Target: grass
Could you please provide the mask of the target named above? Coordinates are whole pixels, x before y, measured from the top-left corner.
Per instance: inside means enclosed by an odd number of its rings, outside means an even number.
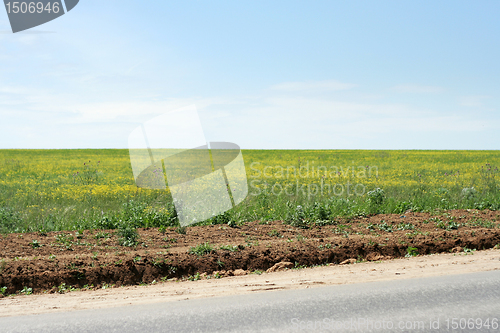
[[[214,251],[213,246],[211,245],[207,242],[205,242],[205,243],[197,245],[193,247],[190,247],[189,251],[187,252],[190,254],[195,254],[199,256],[204,256],[202,255],[208,254]]]
[[[243,154],[248,177],[249,195],[240,205],[222,215],[211,218],[198,224],[225,224],[234,228],[244,222],[257,220],[264,224],[268,221],[279,220],[300,228],[309,228],[315,225],[335,224],[338,217],[352,217],[383,213],[404,214],[407,210],[428,212],[438,209],[500,209],[500,153],[496,151],[376,151],[354,150],[320,151],[306,150],[244,150]],[[42,235],[52,231],[97,229],[104,230],[124,228],[157,228],[163,233],[173,226],[179,234],[186,234],[186,229],[179,226],[171,195],[168,190],[152,190],[137,188],[133,178],[128,151],[106,149],[76,150],[0,150],[0,233],[38,232]],[[455,225],[445,224],[445,228],[454,229]],[[71,240],[63,244],[71,248]],[[479,220],[478,225],[489,225]]]

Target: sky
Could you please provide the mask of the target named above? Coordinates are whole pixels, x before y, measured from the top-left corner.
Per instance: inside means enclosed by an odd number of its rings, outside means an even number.
[[[500,149],[500,1],[181,1],[81,0],[73,10],[55,20],[23,32],[12,34],[6,11],[0,8],[0,148],[128,148],[128,137],[137,126],[160,115],[194,104],[197,108],[206,140],[233,142],[246,149]]]

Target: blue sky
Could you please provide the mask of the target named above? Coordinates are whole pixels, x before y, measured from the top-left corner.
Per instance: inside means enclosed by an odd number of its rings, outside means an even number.
[[[500,2],[496,1],[362,1],[170,1],[82,0],[73,10],[60,18],[30,30],[12,34],[6,12],[0,9],[0,148],[127,148],[128,136],[139,124],[166,112],[193,104],[197,106],[207,141],[232,141],[243,148],[274,149],[500,149],[500,20]]]

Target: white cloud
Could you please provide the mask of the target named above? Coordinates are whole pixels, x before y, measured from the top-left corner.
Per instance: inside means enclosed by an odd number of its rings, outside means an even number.
[[[486,99],[490,98],[492,96],[482,95],[473,95],[471,96],[464,96],[459,98],[459,103],[461,106],[472,107],[479,107],[483,106],[483,101]]]
[[[331,91],[346,90],[351,89],[358,86],[357,85],[348,83],[344,83],[334,80],[326,80],[324,81],[315,81],[293,82],[286,82],[271,86],[271,90],[288,91],[292,92],[295,91]]]
[[[13,86],[5,85],[1,85],[0,88],[0,94],[24,94],[28,93],[28,89],[24,87],[20,86]]]
[[[462,112],[455,115],[445,114],[439,109],[418,107],[409,103],[392,103],[390,99],[364,100],[355,91],[352,96],[312,95],[301,96],[292,91],[263,90],[262,95],[248,96],[234,96],[214,98],[174,98],[158,100],[149,96],[138,97],[122,95],[105,100],[90,102],[91,95],[81,96],[14,86],[0,86],[0,117],[5,124],[9,124],[9,132],[0,137],[0,145],[4,148],[22,147],[26,148],[43,146],[45,148],[110,147],[125,148],[129,132],[139,124],[170,111],[192,104],[197,105],[207,140],[212,141],[228,141],[236,143],[245,148],[299,148],[303,149],[352,148],[484,148],[482,137],[485,131],[496,132],[500,130],[500,119],[487,119],[483,116]]]
[[[500,130],[500,119],[487,119],[468,114],[446,115],[438,109],[421,108],[410,104],[397,104],[388,102],[368,103],[359,103],[356,97],[348,101],[340,101],[334,98],[310,98],[298,97],[291,93],[286,95],[263,97],[256,97],[253,103],[235,103],[228,117],[213,119],[208,119],[206,128],[207,136],[210,140],[228,140],[239,144],[245,148],[329,149],[333,148],[400,149],[444,149],[485,148],[481,139],[486,131],[494,132]],[[208,110],[217,110],[217,106],[210,106]]]
[[[391,88],[390,89],[390,90],[401,93],[416,93],[418,94],[423,93],[421,94],[430,93],[441,93],[445,91],[446,90],[442,87],[437,86],[433,86],[415,85],[410,84],[408,85],[398,85]]]

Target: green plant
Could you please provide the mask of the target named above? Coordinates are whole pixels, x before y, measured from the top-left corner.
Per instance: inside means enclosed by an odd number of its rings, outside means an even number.
[[[190,254],[195,254],[199,256],[203,256],[204,254],[208,254],[214,251],[213,247],[207,242],[205,242],[205,243],[197,245],[193,247],[190,247],[189,251],[187,252]]]
[[[118,242],[119,245],[124,246],[130,247],[134,246],[138,244],[139,235],[136,229],[130,226],[126,225],[120,227],[117,233],[119,237]]]
[[[7,266],[5,259],[1,259],[0,262],[0,271],[1,273],[4,268],[5,270],[6,264]]]
[[[74,291],[77,289],[71,286],[67,286],[66,283],[60,283],[62,284],[58,286],[58,292],[62,294],[68,292]]]
[[[373,223],[369,223],[366,228],[367,229],[371,231],[374,231],[375,229],[375,225]]]
[[[196,281],[201,279],[200,274],[198,271],[194,276],[192,275],[188,277],[188,280],[191,281]]]
[[[97,232],[94,236],[95,239],[110,238],[110,234],[106,232],[100,231],[101,232]]]
[[[160,267],[164,264],[165,260],[162,258],[154,258],[152,262],[155,267]]]
[[[407,250],[407,254],[404,256],[407,257],[417,256],[419,253],[418,254],[418,249],[414,247],[408,247]]]
[[[70,234],[66,234],[62,233],[55,236],[56,240],[56,242],[63,246],[68,250],[72,250],[73,240],[73,236]]]
[[[462,197],[468,200],[472,199],[476,196],[477,192],[474,188],[475,187],[472,187],[468,188],[463,188],[461,192]]]
[[[411,223],[405,223],[401,222],[399,225],[398,223],[397,230],[414,230],[416,226]]]
[[[436,227],[449,231],[458,229],[461,225],[458,223],[454,221],[444,222],[446,221],[438,220],[440,221],[436,223]]]
[[[74,184],[78,184],[87,185],[94,184],[98,182],[100,175],[102,175],[102,171],[99,170],[100,162],[99,160],[96,164],[93,164],[90,159],[88,162],[84,162],[82,170],[77,172],[73,173],[73,180]]]
[[[32,288],[29,288],[25,286],[20,292],[21,293],[27,295],[29,295],[33,293],[33,292]]]
[[[222,250],[227,250],[233,252],[235,252],[239,250],[239,246],[231,245],[221,245],[220,248]]]
[[[0,207],[0,233],[15,232],[20,232],[20,225],[22,221],[22,220],[18,213],[7,207]]]
[[[393,232],[393,230],[392,225],[387,224],[385,221],[382,221],[382,223],[378,224],[377,228],[382,231],[389,232]]]
[[[292,226],[304,229],[310,228],[307,222],[304,210],[302,206],[298,204],[292,211],[288,216],[287,218],[287,222]]]
[[[346,229],[350,229],[352,227],[349,225],[344,224],[340,224],[338,225],[332,229],[332,232],[336,234],[340,234],[349,235],[351,232]]]
[[[166,237],[162,239],[164,240],[163,241],[171,243],[176,243],[177,241],[177,239],[175,238],[170,238]]]
[[[185,235],[187,231],[187,227],[183,226],[178,226],[180,227],[176,228],[176,232],[180,234]]]
[[[464,247],[463,250],[464,253],[467,254],[475,254],[473,253],[477,250],[475,249],[470,249],[466,247]]]
[[[300,262],[295,262],[294,265],[293,269],[302,269],[307,267],[306,265],[302,265],[298,263]]]
[[[492,229],[496,227],[496,224],[491,221],[486,220],[482,219],[474,219],[470,224],[474,226],[477,226],[485,228]]]
[[[43,245],[41,244],[36,240],[32,240],[31,244],[30,244],[33,249],[36,249],[41,247]]]
[[[77,230],[75,233],[75,237],[78,239],[83,239],[84,237],[84,231],[82,230]]]
[[[158,230],[160,233],[165,234],[165,233],[167,229],[168,228],[164,225],[163,225],[159,227]]]
[[[274,229],[268,233],[269,236],[274,237],[282,237],[282,235],[275,229]]]
[[[133,258],[133,262],[136,263],[142,260],[142,258],[143,257],[137,256]]]
[[[383,204],[385,200],[385,193],[383,189],[377,188],[376,189],[368,192],[367,194],[369,206],[369,209],[370,213],[378,213],[381,211],[381,207]]]
[[[246,244],[250,247],[251,246],[258,246],[259,244],[258,239],[256,237],[252,236],[247,236],[245,239]]]
[[[223,263],[219,258],[217,261],[217,265],[221,268],[225,265],[224,261]]]
[[[5,296],[7,291],[7,287],[5,286],[3,287],[1,287],[0,290],[0,294],[4,295]]]
[[[52,254],[51,253],[48,257],[49,260],[54,261],[52,260],[56,259],[56,255]]]

